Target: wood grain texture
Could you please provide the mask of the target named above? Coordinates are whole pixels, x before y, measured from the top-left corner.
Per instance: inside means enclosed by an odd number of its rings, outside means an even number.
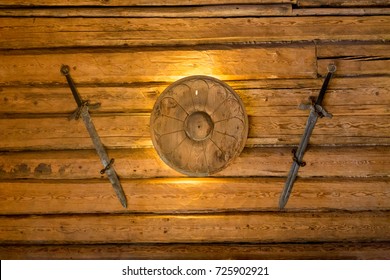
[[[368,43],[360,43],[359,45],[355,44],[317,44],[317,55],[319,59],[333,57],[340,57],[352,60],[356,59],[357,60],[382,59],[384,60],[389,58],[390,45],[386,43],[382,44]]]
[[[371,44],[349,45],[319,44],[321,45],[317,45],[318,67],[318,73],[326,73],[326,67],[332,61],[337,67],[336,75],[348,76],[365,75],[390,75],[390,44]]]
[[[370,143],[370,138],[376,143],[389,144],[390,127],[388,117],[382,117],[374,118],[363,116],[336,116],[331,119],[320,119],[317,123],[310,141],[311,144],[331,145],[352,144],[366,144]],[[300,142],[301,137],[305,129],[307,117],[279,117],[277,120],[276,117],[250,117],[249,144],[285,144],[292,145]],[[369,133],[365,134],[364,131]]]
[[[225,81],[240,95],[249,116],[307,116],[308,111],[297,110],[299,104],[307,101],[309,96],[317,96],[324,78],[316,79],[269,79],[238,81]],[[334,116],[357,115],[388,115],[390,100],[390,81],[389,77],[337,78],[331,80],[326,96],[326,107]],[[5,117],[21,114],[68,114],[75,110],[75,103],[68,86],[51,86],[6,86],[0,87],[0,116]],[[104,84],[90,85],[81,84],[78,88],[83,99],[101,103],[101,107],[94,114],[107,113],[111,114],[122,113],[150,113],[157,98],[169,85],[168,83],[141,83],[139,84],[128,84],[108,85]]]
[[[0,151],[14,150],[79,149],[93,149],[93,144],[82,120],[77,121],[73,120],[69,121],[66,117],[41,117],[39,118],[30,118],[0,119],[0,125],[3,131],[3,136],[0,140]],[[315,128],[310,143],[317,145],[366,144],[373,143],[390,144],[390,115],[383,116],[335,116],[331,119],[320,119]],[[149,114],[128,114],[112,116],[93,116],[93,122],[104,145],[109,148],[139,148],[152,147],[149,124],[151,119]],[[249,131],[246,146],[261,145],[291,145],[298,144],[305,128],[308,113],[304,116],[297,117],[293,116],[249,117]]]
[[[389,2],[386,0],[352,0],[354,1],[346,0],[298,0],[299,6],[305,7],[332,6],[336,6],[334,7],[345,6],[353,6],[351,7],[358,6],[356,7],[363,6],[389,6]]]
[[[13,152],[0,153],[0,179],[91,179],[104,177],[99,172],[102,168],[99,158],[94,150],[74,150],[68,151]],[[304,159],[308,164],[299,170],[299,176],[304,177],[322,176],[327,177],[339,176],[344,177],[366,177],[389,176],[390,152],[389,146],[346,146],[336,147],[332,146],[324,147],[312,146],[306,153]],[[291,148],[283,147],[263,148],[246,148],[236,160],[228,167],[214,176],[218,177],[286,176],[292,162]],[[115,169],[121,178],[183,177],[183,175],[174,171],[164,164],[154,149],[120,149],[108,151],[109,156],[115,158]]]
[[[291,15],[292,9],[291,4],[265,4],[257,5],[253,4],[247,5],[223,5],[201,6],[195,6],[190,6],[160,7],[147,6],[149,7],[144,7],[100,8],[94,8],[90,7],[86,8],[51,8],[19,9],[0,9],[0,16],[15,17],[76,17],[85,17],[96,18],[103,17],[107,18],[120,17],[130,17],[169,18],[177,18],[196,17],[200,18],[223,17],[233,17],[276,16],[286,16]]]
[[[309,213],[260,213],[238,214],[190,215],[110,215],[64,216],[60,215],[38,216],[0,217],[0,243],[5,244],[32,244],[36,243],[44,244],[91,243],[105,243],[108,239],[112,243],[166,243],[187,242],[191,243],[208,242],[242,242],[243,238],[248,242],[327,242],[342,241],[346,242],[383,241],[390,241],[389,211],[382,212],[372,211],[350,213],[346,212]]]
[[[192,260],[213,259],[217,260],[232,259],[246,260],[251,259],[258,260],[263,259],[276,260],[287,260],[291,259],[306,260],[316,259],[323,260],[338,260],[342,259],[353,260],[386,260],[390,259],[390,242],[368,242],[364,243],[348,242],[340,242],[338,243],[292,243],[270,244],[265,243],[253,244],[157,244],[153,245],[137,244],[117,244],[65,245],[0,245],[0,258],[4,260],[9,259],[15,260],[34,259],[63,259],[67,260],[71,259],[92,260],[100,259],[105,260],[109,259],[142,260]]]
[[[67,117],[58,118],[52,117],[33,119],[29,118],[21,119],[1,119],[0,124],[4,132],[4,141],[0,145],[5,150],[19,149],[22,147],[29,149],[39,148],[37,149],[65,149],[94,148],[92,141],[88,133],[84,123],[81,119],[77,121],[73,120],[69,121]],[[144,115],[133,115],[131,116],[119,116],[93,117],[93,122],[102,141],[106,147],[136,147],[151,146],[149,123],[150,116]],[[111,140],[105,141],[106,136]]]
[[[317,8],[313,7],[311,8],[294,8],[291,13],[291,15],[300,16],[311,16],[315,15],[319,16],[330,15],[362,15],[360,16],[367,15],[390,15],[390,9],[386,7],[364,7],[342,8]]]
[[[5,259],[325,259],[390,259],[390,125],[390,81],[389,76],[390,4],[384,0],[202,0],[198,1],[152,0],[99,0],[53,1],[0,0],[0,185],[0,258]],[[213,76],[228,83],[240,96],[250,117],[250,136],[243,152],[230,166],[210,178],[187,178],[165,165],[151,145],[149,129],[149,116],[155,101],[167,86],[180,78],[196,74]],[[335,63],[338,69],[329,86],[323,106],[334,115],[333,120],[319,119],[304,158],[308,165],[300,169],[287,208],[280,212],[277,203],[292,161],[291,148],[299,143],[308,113],[297,109],[298,104],[319,93],[329,63]],[[76,107],[60,66],[67,63],[82,97],[103,104],[92,116],[123,185],[129,204],[127,209],[122,208],[106,176],[99,173],[102,166],[82,123],[65,119]]]
[[[230,47],[219,49],[161,49],[142,50],[138,49],[114,50],[115,51],[104,50],[89,52],[74,51],[64,53],[60,51],[45,53],[6,53],[0,54],[0,84],[66,84],[66,79],[60,72],[61,64],[68,64],[71,68],[71,74],[76,84],[89,83],[120,83],[153,82],[160,81],[171,82],[190,75],[209,75],[223,80],[271,78],[310,78],[317,77],[315,47],[312,43],[307,45],[271,46]]]
[[[170,46],[185,45],[190,46],[202,44],[223,44],[252,42],[271,42],[308,41],[319,40],[323,41],[346,40],[370,40],[377,41],[390,39],[390,31],[389,16],[346,16],[310,17],[303,17],[215,18],[164,18],[157,21],[153,18],[11,18],[0,18],[0,45],[5,49],[47,48],[72,47],[155,46]]]
[[[101,213],[195,213],[230,212],[263,211],[278,211],[277,204],[279,196],[285,182],[285,178],[206,178],[202,179],[174,178],[170,179],[146,179],[120,180],[129,203],[127,210],[122,208],[109,182],[105,180],[94,180],[64,181],[60,180],[32,181],[0,181],[0,214],[5,215],[38,214],[52,213],[63,214]],[[354,211],[375,210],[390,210],[390,177],[378,177],[367,179],[327,178],[317,179],[299,179],[295,184],[286,209],[290,211],[310,211],[342,210]]]
[[[261,4],[284,3],[289,3],[293,4],[297,3],[297,0],[197,0],[196,2],[189,0],[125,0],[111,0],[107,1],[97,0],[83,0],[67,1],[64,3],[60,3],[54,0],[36,0],[33,5],[30,0],[1,0],[0,3],[1,6],[29,6],[27,7],[36,6],[178,6],[182,5],[186,6],[191,5],[209,5],[232,4]]]
[[[50,8],[12,8],[4,8],[0,9],[0,16],[5,17],[54,17],[58,18],[75,17],[88,17],[92,18],[107,17],[113,18],[118,17],[138,17],[161,18],[176,18],[196,17],[200,18],[223,17],[253,17],[276,16],[330,16],[357,15],[361,16],[368,15],[390,15],[390,8],[384,7],[370,7],[320,8],[312,7],[308,8],[294,7],[293,9],[291,4],[263,4],[235,5],[230,5],[195,6],[157,7],[150,6],[146,7],[119,7],[112,8],[108,7],[68,8],[58,8],[54,7]]]

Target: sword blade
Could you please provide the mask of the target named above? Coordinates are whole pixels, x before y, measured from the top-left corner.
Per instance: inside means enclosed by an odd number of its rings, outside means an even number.
[[[89,134],[92,140],[97,153],[104,167],[110,166],[105,171],[109,180],[113,187],[115,192],[121,203],[124,208],[127,208],[127,200],[120,182],[118,177],[113,167],[110,163],[110,160],[93,123],[90,115],[87,106],[84,106],[81,112],[81,116],[83,120]]]
[[[296,159],[293,163],[290,170],[283,190],[280,196],[279,205],[279,209],[283,209],[287,203],[293,187],[294,182],[295,182],[300,165],[299,166],[298,162],[302,162],[304,154],[306,150],[311,135],[318,119],[318,115],[315,111],[313,106],[310,112],[310,114],[306,123],[305,130],[297,150],[295,153],[295,157]]]

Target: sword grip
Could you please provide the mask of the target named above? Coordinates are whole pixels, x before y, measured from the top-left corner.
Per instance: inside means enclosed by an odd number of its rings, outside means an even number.
[[[336,66],[334,64],[330,64],[329,66],[328,64],[328,72],[326,77],[321,88],[319,95],[315,103],[315,105],[321,105],[323,101],[324,96],[328,86],[330,80],[333,74],[336,70]]]
[[[70,67],[67,65],[62,65],[61,69],[61,73],[66,77],[68,84],[71,90],[73,96],[76,102],[78,107],[80,107],[83,105],[83,101],[81,98],[80,94],[79,94],[72,78],[70,74]]]

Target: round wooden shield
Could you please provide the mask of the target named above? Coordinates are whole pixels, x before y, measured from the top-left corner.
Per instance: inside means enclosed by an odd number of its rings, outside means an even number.
[[[150,123],[153,145],[164,162],[177,171],[192,176],[205,176],[222,170],[240,154],[246,142],[248,131],[248,118],[241,100],[231,87],[219,80],[208,76],[190,76],[177,81],[164,90],[157,100],[152,111]]]

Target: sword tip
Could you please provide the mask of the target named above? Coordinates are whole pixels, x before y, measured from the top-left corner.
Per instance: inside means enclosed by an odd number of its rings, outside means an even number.
[[[283,210],[287,202],[288,201],[282,198],[279,200],[279,210]]]
[[[127,203],[126,199],[123,200],[122,198],[120,201],[123,207],[126,208],[127,208]]]

